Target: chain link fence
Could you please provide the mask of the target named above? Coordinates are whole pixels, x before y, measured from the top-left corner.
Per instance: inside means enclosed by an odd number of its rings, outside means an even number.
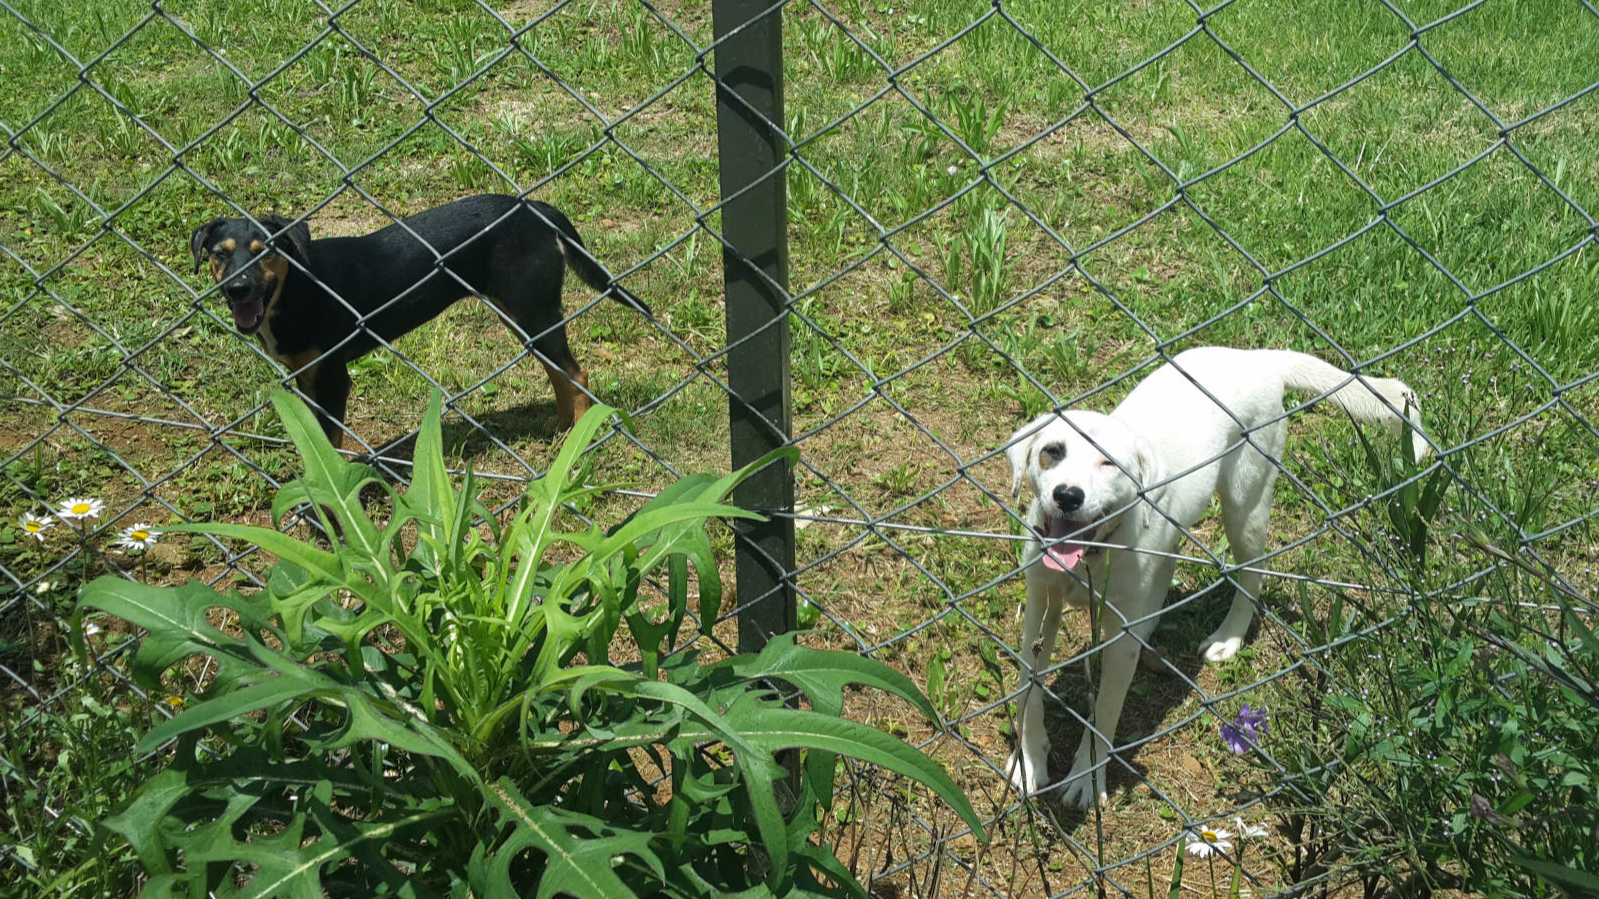
[[[798,624],[820,641],[884,658],[922,683],[946,719],[936,732],[867,702],[851,711],[909,738],[943,761],[992,824],[996,840],[981,847],[947,814],[868,769],[850,770],[833,833],[845,860],[883,895],[1137,893],[1166,876],[1195,829],[1313,801],[1287,746],[1258,738],[1246,753],[1271,786],[1228,775],[1216,727],[1299,690],[1362,698],[1331,656],[1423,606],[1474,596],[1506,568],[1502,559],[1441,546],[1427,571],[1405,565],[1391,503],[1443,476],[1454,496],[1445,512],[1511,536],[1507,548],[1579,598],[1591,596],[1599,399],[1592,184],[1598,9],[1584,0],[1545,10],[1483,0],[1456,8],[1383,0],[1349,11],[1266,3],[1146,4],[1097,11],[1051,3],[416,2],[96,3],[70,14],[47,0],[0,0],[6,146],[0,157],[0,343],[8,421],[0,431],[7,516],[46,512],[70,494],[104,499],[99,517],[32,536],[18,523],[1,552],[7,877],[38,871],[51,847],[91,838],[80,798],[55,791],[66,738],[50,722],[109,728],[113,711],[169,714],[124,676],[129,634],[89,633],[90,671],[67,663],[72,588],[86,574],[257,586],[261,560],[213,540],[165,540],[141,555],[111,545],[130,525],[218,517],[260,523],[292,461],[265,397],[295,379],[221,315],[217,289],[189,275],[189,232],[214,216],[283,214],[309,222],[314,237],[361,234],[471,192],[515,192],[562,208],[613,279],[611,291],[568,290],[565,324],[596,399],[626,412],[590,450],[595,480],[637,484],[583,514],[603,523],[688,471],[721,469],[783,443],[800,447],[800,462],[739,494],[774,521],[731,538],[740,603],[703,638],[726,651]],[[1436,460],[1387,482],[1367,472],[1353,432],[1329,415],[1294,416],[1270,548],[1260,559],[1231,559],[1214,521],[1186,529],[1172,598],[1151,638],[1110,760],[1111,807],[1082,814],[1009,789],[1004,771],[1019,683],[1022,522],[1003,455],[1008,434],[1040,412],[1078,407],[1104,410],[1184,347],[1209,343],[1311,350],[1353,372],[1401,377],[1420,391]],[[533,333],[505,334],[480,297],[356,363],[346,444],[403,482],[423,395],[443,390],[457,460],[514,493],[543,470],[557,435]],[[1127,623],[1108,613],[1099,639],[1073,615],[1044,684],[1057,779],[1088,720],[1086,666]],[[1257,635],[1239,663],[1206,668],[1193,652],[1247,568],[1266,573]],[[1283,835],[1239,866],[1246,889],[1271,895],[1340,882],[1337,865],[1309,863]],[[1513,47],[1571,53],[1533,71],[1504,62]],[[1368,613],[1345,634],[1327,630],[1328,609],[1348,600]],[[654,307],[648,318],[607,300],[618,284]]]

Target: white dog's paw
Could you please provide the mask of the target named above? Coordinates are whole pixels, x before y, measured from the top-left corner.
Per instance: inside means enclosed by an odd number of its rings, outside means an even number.
[[[1227,634],[1225,629],[1212,634],[1201,646],[1201,653],[1206,661],[1212,663],[1219,663],[1233,658],[1240,650],[1244,642],[1244,636]]]
[[[1048,783],[1047,774],[1047,748],[1035,756],[1039,760],[1036,764],[1028,760],[1029,754],[1018,749],[1012,753],[1006,763],[1005,772],[1012,786],[1024,796],[1036,792]]]
[[[1105,779],[1106,766],[1101,766],[1090,773],[1076,770],[1070,775],[1058,793],[1059,800],[1067,807],[1088,808],[1095,799],[1103,806],[1109,802]]]

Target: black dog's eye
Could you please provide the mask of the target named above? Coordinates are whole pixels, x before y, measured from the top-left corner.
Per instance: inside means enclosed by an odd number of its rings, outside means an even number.
[[[1117,465],[1115,461],[1108,458],[1102,458],[1099,462],[1100,467],[1113,467]]]
[[[1060,444],[1050,444],[1043,447],[1041,453],[1042,455],[1053,459],[1058,460],[1064,456],[1064,447]]]

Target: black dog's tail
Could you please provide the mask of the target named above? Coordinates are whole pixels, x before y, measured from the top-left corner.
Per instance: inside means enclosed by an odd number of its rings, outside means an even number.
[[[620,284],[614,282],[609,272],[593,258],[570,220],[554,206],[538,201],[530,201],[530,205],[556,228],[558,241],[562,244],[560,248],[567,265],[591,288],[597,291],[610,291],[613,298],[653,319],[653,313],[648,306]]]

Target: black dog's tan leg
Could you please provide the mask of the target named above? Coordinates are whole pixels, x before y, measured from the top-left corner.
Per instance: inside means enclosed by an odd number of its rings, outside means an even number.
[[[558,425],[563,428],[569,427],[579,418],[588,411],[591,405],[589,397],[585,392],[588,386],[586,373],[572,360],[569,368],[561,369],[553,366],[547,362],[543,364],[552,386],[556,400]]]
[[[588,380],[585,372],[572,354],[567,340],[564,326],[559,326],[535,340],[532,345],[540,354],[540,360],[550,381],[557,406],[557,425],[561,428],[568,428],[591,407],[588,393]],[[544,332],[549,326],[541,326],[528,319],[519,319],[512,314],[512,308],[495,297],[486,297],[519,340],[525,340],[527,336]],[[558,293],[555,302],[558,310]]]
[[[558,427],[568,428],[591,407],[588,393],[588,380],[586,374],[571,352],[563,325],[536,339],[534,345],[541,355],[541,361],[552,386],[556,401]]]
[[[292,369],[298,370],[295,381],[301,392],[314,401],[313,410],[325,434],[335,448],[341,448],[344,436],[343,424],[351,383],[345,363],[333,360],[317,361],[322,351],[310,351],[291,358],[285,363]]]

